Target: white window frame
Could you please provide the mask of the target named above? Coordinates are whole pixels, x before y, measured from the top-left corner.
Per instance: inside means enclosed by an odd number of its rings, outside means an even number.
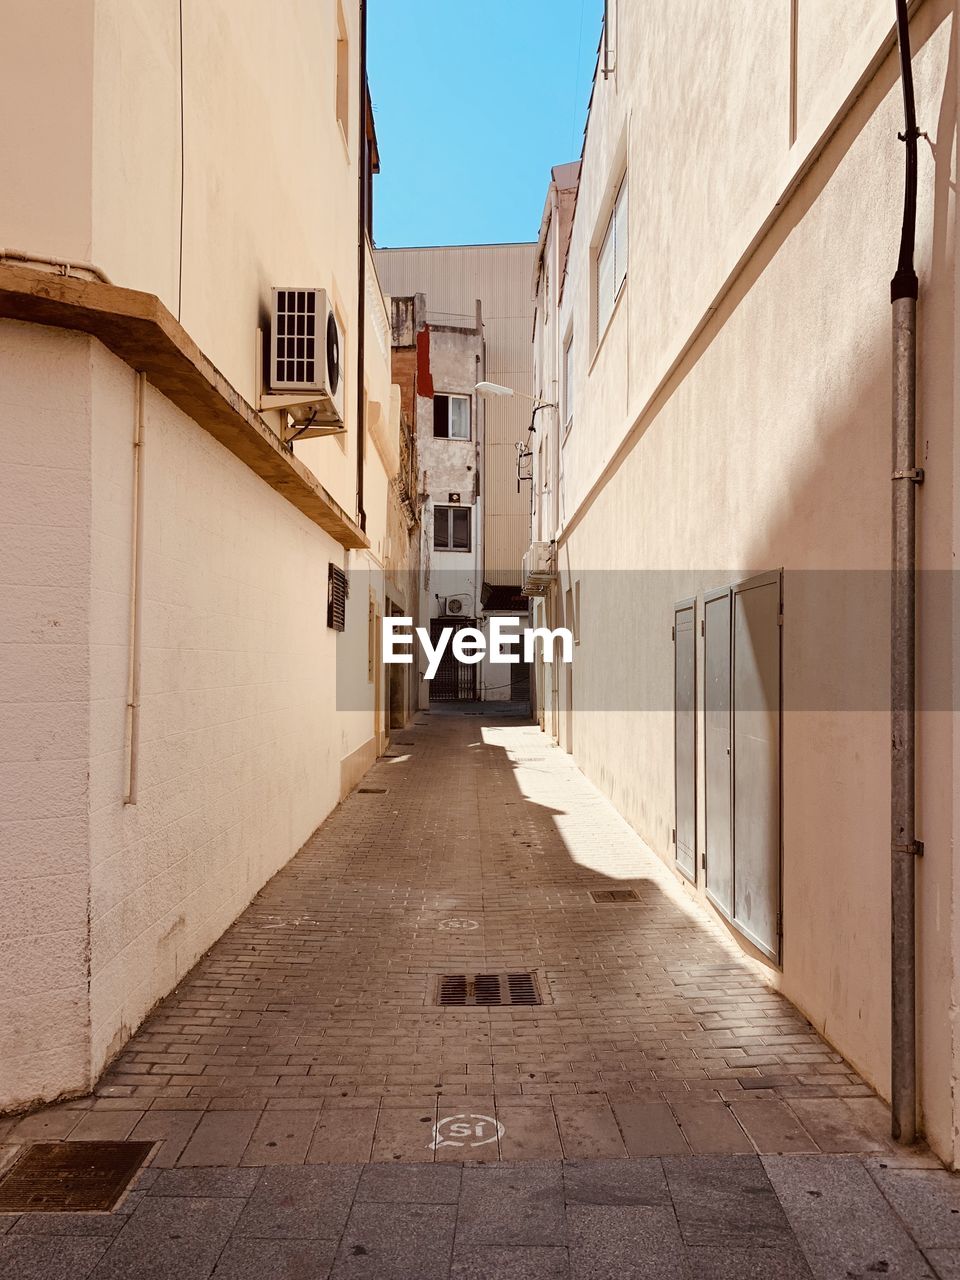
[[[445,437],[434,434],[434,439],[445,439],[469,442],[472,438],[472,425],[471,398],[469,394],[450,392],[435,392],[434,400],[442,396],[448,403],[447,415],[448,433]],[[452,434],[453,416],[452,407],[454,402],[462,402],[465,406],[466,435]]]
[[[564,436],[570,430],[573,424],[574,397],[572,381],[572,365],[575,334],[572,327],[568,334],[562,350],[561,385],[562,422]]]
[[[433,550],[461,554],[471,554],[473,549],[473,532],[472,507],[453,504],[441,504],[433,507]],[[464,511],[467,516],[467,547],[456,547],[452,545],[453,527],[453,520],[449,512]],[[437,539],[438,520],[442,512],[446,526],[446,540],[444,544],[438,545]]]
[[[625,173],[618,187],[604,232],[596,251],[593,264],[594,346],[599,347],[614,313],[627,279],[629,259],[629,243],[628,224],[629,208],[627,176]]]

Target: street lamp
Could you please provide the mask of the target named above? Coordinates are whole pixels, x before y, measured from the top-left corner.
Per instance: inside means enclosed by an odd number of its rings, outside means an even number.
[[[536,413],[544,409],[557,409],[558,405],[553,402],[543,402],[537,397],[500,384],[484,381],[475,384],[475,391],[483,396],[504,397],[518,396],[534,403],[530,424],[528,428],[528,444],[524,445],[521,441],[516,441],[517,457],[517,470],[518,492],[520,491],[520,481],[524,479],[531,480],[533,475],[522,475],[522,465],[525,460],[533,456],[529,443],[529,435],[536,433],[535,420]]]
[[[536,431],[534,423],[536,413],[543,409],[558,409],[556,403],[540,401],[538,397],[517,390],[513,388],[482,380],[475,385],[475,389],[481,396],[506,397],[518,396],[534,403],[528,434]]]
[[[476,383],[475,389],[480,395],[499,397],[511,397],[518,396],[533,401],[538,408],[557,408],[556,404],[549,402],[541,402],[539,398],[506,386],[486,381]]]

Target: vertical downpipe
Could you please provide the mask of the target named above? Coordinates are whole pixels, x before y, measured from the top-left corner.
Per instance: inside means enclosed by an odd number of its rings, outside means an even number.
[[[915,819],[916,615],[916,488],[923,475],[916,465],[916,369],[918,281],[914,266],[917,190],[917,128],[906,0],[895,0],[905,119],[906,171],[903,220],[898,268],[891,283],[893,352],[891,650],[891,1069],[892,1137],[905,1146],[915,1141],[917,1120],[915,857],[923,851],[916,839]]]
[[[366,531],[366,514],[364,504],[365,395],[365,362],[366,241],[368,212],[367,147],[366,113],[367,103],[367,0],[359,0],[360,42],[359,46],[358,137],[358,260],[357,355],[356,457],[357,461],[357,521],[361,530]]]
[[[139,371],[136,375],[133,453],[131,560],[128,637],[128,675],[125,726],[125,784],[124,805],[132,805],[137,803],[139,723],[140,719],[141,615],[143,540],[143,450],[146,386],[146,375]]]

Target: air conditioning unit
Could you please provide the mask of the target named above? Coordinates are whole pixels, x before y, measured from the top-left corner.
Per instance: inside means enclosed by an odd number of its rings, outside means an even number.
[[[555,544],[551,542],[532,542],[523,557],[522,568],[522,594],[526,596],[536,596],[545,595],[556,576],[555,557]]]
[[[261,397],[261,409],[284,409],[301,428],[307,427],[311,433],[324,434],[344,428],[344,384],[342,364],[342,337],[337,317],[324,288],[274,288],[269,351],[267,394]]]
[[[463,601],[457,597],[448,597],[446,604],[446,611],[448,615],[458,615],[462,613],[464,609]]]

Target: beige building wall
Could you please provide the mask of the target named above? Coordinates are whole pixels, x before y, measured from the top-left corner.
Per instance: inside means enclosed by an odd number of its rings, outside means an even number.
[[[481,301],[486,349],[486,379],[531,394],[531,334],[533,307],[529,288],[535,247],[531,243],[376,250],[377,267],[385,289],[395,295],[426,294],[428,321],[442,325],[473,324],[476,299]],[[525,483],[517,493],[516,443],[527,439],[531,402],[516,398],[487,398],[484,407],[484,580],[496,585],[519,583],[521,559],[528,539],[530,494]]]
[[[29,127],[6,130],[0,145],[6,181],[0,191],[0,316],[33,314],[56,269],[83,281],[90,307],[153,311],[155,295],[173,372],[147,387],[142,458],[139,781],[136,804],[126,804],[125,724],[130,651],[135,395],[138,342],[157,342],[156,328],[111,320],[121,359],[60,309],[40,325],[0,317],[0,450],[5,463],[0,579],[14,606],[3,618],[0,695],[16,709],[0,728],[1,871],[13,890],[4,906],[0,990],[0,1110],[86,1089],[143,1018],[352,787],[386,741],[385,687],[370,621],[383,615],[388,489],[398,461],[399,401],[391,386],[386,306],[370,262],[366,307],[365,537],[357,533],[356,469],[358,4],[291,0],[281,11],[246,0],[182,0],[151,0],[79,0],[68,5],[14,1],[5,14],[0,90],[14,120],[30,102]],[[272,286],[326,287],[336,302],[345,335],[346,434],[296,445],[293,459],[277,447],[278,413],[258,417],[257,327],[268,323]],[[326,627],[328,564],[346,568],[353,583],[343,635]],[[348,40],[350,79],[346,133],[336,115],[336,41]],[[206,416],[191,416],[172,401],[199,368]],[[38,288],[22,301],[24,268]],[[74,286],[66,311],[80,313]]]
[[[142,693],[137,804],[122,805],[127,671],[125,639],[129,596],[132,471],[116,462],[129,454],[135,374],[97,343],[86,342],[93,397],[89,418],[93,566],[90,595],[90,968],[91,1074],[94,1078],[155,1002],[180,979],[340,800],[340,761],[370,729],[338,717],[332,673],[347,639],[326,627],[326,566],[342,560],[344,550],[157,393],[148,390],[144,431],[143,502]],[[365,617],[353,632],[365,636]]]
[[[88,775],[91,743],[88,690],[90,677],[89,602],[93,563],[89,450],[92,395],[88,340],[78,335],[57,335],[58,340],[35,346],[32,327],[0,323],[0,449],[0,506],[4,513],[0,545],[0,580],[4,604],[0,612],[0,699],[5,709],[0,725],[0,873],[4,887],[0,914],[0,1107],[53,1096],[65,1088],[79,1089],[89,1081],[88,915],[90,882]],[[70,404],[62,402],[63,384],[73,389]]]
[[[887,583],[890,491],[890,277],[895,267],[903,189],[902,108],[889,5],[867,0],[851,6],[800,0],[793,44],[788,6],[731,3],[661,7],[653,14],[621,3],[610,32],[617,72],[595,86],[559,324],[576,340],[574,422],[563,449],[559,545],[561,597],[580,584],[581,608],[571,687],[559,689],[559,737],[659,855],[672,864],[674,819],[672,604],[705,591],[765,570],[785,568],[783,643],[783,968],[763,961],[767,974],[885,1096],[889,1091],[889,759]],[[919,823],[926,854],[918,864],[919,1037],[922,1119],[928,1138],[944,1160],[957,1161],[957,987],[957,659],[951,636],[952,594],[945,574],[928,574],[921,583]],[[927,476],[919,497],[921,568],[948,571],[957,557],[955,182],[957,13],[947,0],[915,4],[911,30],[921,129],[919,228],[921,461]],[[623,173],[629,188],[629,273],[608,328],[597,344],[592,288],[595,254]],[[700,764],[698,834],[702,849],[704,818]],[[703,729],[702,683],[697,697],[700,743]]]

